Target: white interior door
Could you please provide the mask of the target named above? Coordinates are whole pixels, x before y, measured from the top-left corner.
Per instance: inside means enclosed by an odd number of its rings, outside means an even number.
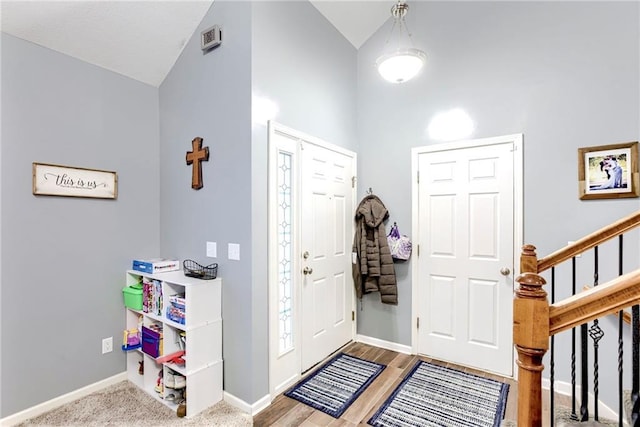
[[[302,176],[301,201],[302,205],[301,236],[302,263],[301,304],[302,371],[306,370],[343,345],[351,340],[353,327],[352,312],[354,290],[351,269],[351,244],[353,233],[353,157],[312,143],[302,142]]]
[[[515,177],[514,166],[519,143],[511,136],[474,141],[467,145],[433,146],[423,152],[415,152],[419,179],[417,186],[418,208],[417,219],[420,253],[417,263],[417,285],[418,352],[431,357],[510,376],[513,371],[512,318],[515,234],[515,183],[520,181]]]
[[[355,333],[355,323],[352,318],[354,299],[353,281],[351,276],[350,251],[353,236],[354,182],[356,163],[355,153],[349,151],[277,124],[269,124],[269,298],[270,394],[274,397],[299,379],[302,373],[351,340]]]

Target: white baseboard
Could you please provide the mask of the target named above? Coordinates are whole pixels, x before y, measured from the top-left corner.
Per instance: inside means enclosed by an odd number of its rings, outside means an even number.
[[[6,427],[13,426],[20,423],[71,402],[86,396],[94,392],[98,391],[122,381],[127,380],[127,376],[126,371],[89,385],[60,396],[9,416],[0,420],[0,426]]]
[[[271,401],[270,395],[267,395],[260,399],[256,402],[252,404],[248,403],[225,391],[224,394],[224,401],[234,407],[244,412],[254,416],[269,405]]]
[[[413,354],[411,346],[404,345],[371,337],[358,334],[357,333],[355,341],[370,345],[405,354]]]
[[[618,420],[618,413],[614,410],[601,402],[600,402],[598,407],[599,417],[614,420]],[[567,396],[571,396],[572,387],[571,383],[560,381],[554,381],[554,393],[556,393]],[[593,414],[595,409],[595,401],[594,396],[590,391],[588,394],[588,409],[590,414]],[[550,380],[546,378],[542,378],[542,388],[545,390],[550,390]],[[581,395],[581,389],[580,385],[576,385],[576,395]],[[624,419],[624,425],[627,425],[627,421]]]

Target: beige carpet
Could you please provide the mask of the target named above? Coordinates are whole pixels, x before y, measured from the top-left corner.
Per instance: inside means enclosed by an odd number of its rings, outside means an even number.
[[[247,414],[224,402],[220,402],[210,408],[191,418],[178,418],[175,412],[128,381],[123,381],[109,387],[20,424],[21,427],[34,426],[97,427],[102,426],[125,427],[134,427],[151,426],[155,427],[172,426],[214,426],[237,427],[252,425],[252,417]]]

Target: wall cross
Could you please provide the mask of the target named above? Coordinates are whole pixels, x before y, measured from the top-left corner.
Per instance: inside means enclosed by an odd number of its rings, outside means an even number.
[[[202,148],[203,138],[197,137],[192,140],[192,151],[188,151],[186,154],[186,161],[187,165],[192,165],[192,188],[197,190],[203,188],[203,183],[201,161],[209,161],[209,148],[207,147]]]

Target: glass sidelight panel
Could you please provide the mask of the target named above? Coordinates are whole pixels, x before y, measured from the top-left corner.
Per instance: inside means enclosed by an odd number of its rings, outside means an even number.
[[[292,289],[292,191],[292,154],[280,152],[278,156],[278,180],[277,184],[278,192],[278,276],[279,290],[278,295],[279,337],[279,350],[281,354],[293,348]]]

